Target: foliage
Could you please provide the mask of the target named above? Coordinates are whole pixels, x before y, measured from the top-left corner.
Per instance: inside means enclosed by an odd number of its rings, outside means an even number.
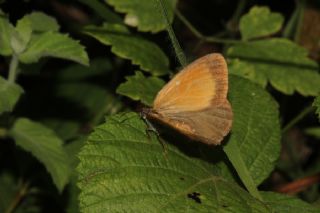
[[[36,13],[26,9],[17,12],[10,1],[0,1],[0,169],[0,212],[203,212],[319,212],[320,195],[318,182],[320,173],[319,142],[320,92],[319,57],[312,52],[316,47],[309,48],[300,37],[307,30],[313,29],[305,20],[309,9],[297,0],[294,12],[271,10],[273,4],[257,6],[258,2],[240,1],[233,15],[229,5],[234,1],[215,1],[198,4],[172,0],[119,0],[93,1],[78,0],[67,4],[61,1],[52,3],[55,12],[50,16],[40,11],[48,11],[35,1],[23,2]],[[220,52],[226,59],[229,71],[228,96],[233,112],[233,123],[231,133],[224,138],[221,146],[208,146],[178,133],[164,124],[142,119],[136,111],[143,106],[152,107],[154,98],[165,84],[184,64],[179,65],[175,54],[187,53],[188,58],[197,58],[209,52],[208,48]],[[184,51],[172,36],[171,24]],[[205,36],[202,32],[213,32],[215,36]],[[203,19],[207,12],[214,15]],[[170,33],[171,45],[165,30]]]

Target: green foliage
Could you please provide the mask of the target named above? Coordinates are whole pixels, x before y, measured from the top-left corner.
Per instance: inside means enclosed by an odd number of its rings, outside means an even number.
[[[247,78],[265,87],[268,82],[276,89],[286,94],[292,94],[296,91],[305,96],[310,95],[314,96],[320,94],[320,76],[318,72],[318,64],[307,57],[307,51],[303,48],[292,42],[286,39],[274,38],[275,39],[262,40],[238,44],[229,48],[227,54],[229,58],[240,60],[232,63],[236,63],[243,62],[251,65],[247,67],[243,65],[232,66],[233,71],[232,72]]]
[[[314,101],[313,106],[317,107],[316,108],[316,112],[320,120],[320,96],[317,96]]]
[[[168,73],[169,69],[168,67],[169,63],[167,56],[163,52],[156,44],[137,36],[132,35],[125,27],[121,25],[112,24],[105,24],[101,27],[91,26],[85,28],[85,33],[95,38],[104,44],[112,46],[112,52],[122,58],[129,59],[131,60],[133,64],[138,65],[144,70],[149,72],[155,75],[162,75]]]
[[[48,128],[39,123],[30,120],[26,118],[20,118],[16,120],[14,125],[10,131],[10,135],[15,139],[16,144],[25,150],[30,152],[41,162],[42,162],[50,174],[56,186],[59,190],[61,192],[69,180],[70,172],[69,160],[67,154],[62,145],[62,142],[51,129]]]
[[[165,22],[162,14],[161,14],[159,2],[158,0],[106,0],[106,3],[114,6],[115,10],[122,13],[126,13],[124,22],[130,26],[137,27],[139,31],[158,32],[166,28],[166,22]],[[168,15],[169,20],[172,21],[175,7],[177,0],[162,0],[165,4]]]
[[[279,156],[280,152],[280,130],[278,110],[277,104],[269,94],[257,85],[249,82],[244,79],[230,75],[230,84],[229,99],[230,99],[234,115],[232,131],[230,138],[224,149],[229,159],[237,171],[238,174],[249,191],[259,197],[255,191],[255,188],[265,179],[269,176],[270,172],[274,169],[275,163]]]
[[[253,198],[249,194],[232,182],[228,182],[221,177],[215,176],[212,169],[213,165],[197,159],[188,157],[174,146],[168,145],[165,150],[153,135],[149,138],[145,131],[146,125],[134,112],[108,117],[106,123],[96,128],[89,138],[87,143],[79,154],[80,162],[78,169],[80,176],[79,186],[81,190],[80,199],[80,207],[82,212],[109,212],[130,211],[135,212],[139,211],[152,212],[160,209],[164,212],[190,211],[205,212],[226,208],[230,211],[246,212],[249,210],[259,212],[268,212],[265,206]]]
[[[1,77],[0,78],[0,114],[4,112],[8,112],[12,111],[16,103],[19,99],[20,95],[23,93],[23,89],[18,85],[10,82]]]
[[[26,50],[20,56],[20,60],[24,63],[33,63],[38,61],[42,57],[48,56],[66,59],[72,60],[81,64],[88,65],[88,57],[83,48],[78,42],[65,35],[59,33],[51,32],[47,32],[35,37],[30,41]]]
[[[4,48],[0,52],[0,54],[7,56],[9,55],[16,54],[21,62],[26,63],[32,63],[37,62],[40,58],[48,56],[72,60],[81,64],[88,65],[88,57],[82,46],[76,41],[63,34],[56,32],[59,28],[59,27],[55,19],[42,13],[36,12],[25,16],[22,19],[18,20],[16,27],[13,27],[5,18],[0,18],[0,29],[2,32],[0,38],[0,44],[4,44]]]
[[[145,77],[141,72],[137,71],[134,76],[132,76],[126,77],[127,81],[124,83],[120,84],[118,88],[117,89],[117,93],[129,97],[134,100],[140,101],[145,104],[149,106],[152,106],[153,101],[158,91],[164,86],[165,82],[159,78],[151,76],[152,77]]]
[[[246,14],[241,17],[240,21],[240,25],[239,25],[242,37],[243,40],[247,40],[259,37],[267,36],[273,34],[277,32],[281,29],[284,19],[282,15],[278,13],[271,12],[269,8],[267,7],[259,7],[255,6],[250,9],[249,13]]]
[[[12,34],[14,30],[14,28],[9,22],[6,18],[2,17],[0,17],[0,48],[0,54],[6,56],[11,55],[12,53],[11,45],[9,44],[11,43],[10,41]]]

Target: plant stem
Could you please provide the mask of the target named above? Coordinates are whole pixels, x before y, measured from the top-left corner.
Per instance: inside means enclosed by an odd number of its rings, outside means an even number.
[[[296,29],[294,37],[294,41],[297,42],[298,42],[301,32],[302,24],[303,26],[304,16],[306,1],[304,0],[299,0],[301,1],[297,1],[297,6],[299,11],[299,15]]]
[[[186,25],[186,26],[195,36],[201,40],[208,42],[217,43],[235,44],[236,43],[242,43],[245,41],[241,41],[232,39],[225,39],[219,38],[212,36],[206,36],[204,35],[199,31],[183,16],[179,10],[176,10],[176,14],[179,19],[180,19],[182,23]]]
[[[238,26],[239,21],[241,17],[241,15],[242,15],[248,0],[239,0],[239,2],[235,11],[232,17],[229,21],[230,24],[228,25],[233,26]]]
[[[29,183],[27,182],[23,182],[21,186],[15,197],[12,201],[9,206],[5,212],[8,213],[10,213],[14,212],[14,211],[18,205],[27,193],[29,188]]]
[[[10,83],[14,83],[16,79],[17,72],[18,66],[18,56],[14,54],[13,54],[10,62],[9,69],[9,73],[8,80]]]
[[[282,133],[284,133],[294,126],[297,123],[301,120],[308,114],[314,110],[314,107],[311,105],[307,107],[303,110],[295,117],[289,122],[286,124],[282,130]]]
[[[163,0],[158,0],[159,6],[161,10],[161,12],[167,25],[166,28],[167,31],[173,46],[177,57],[180,63],[183,67],[187,65],[187,61],[183,51],[176,37],[169,20],[167,11],[164,3]]]

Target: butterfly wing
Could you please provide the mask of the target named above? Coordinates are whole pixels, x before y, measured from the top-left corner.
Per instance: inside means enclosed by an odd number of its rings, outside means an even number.
[[[223,138],[230,130],[232,123],[232,112],[231,107],[227,99],[228,81],[227,65],[222,55],[218,54],[210,54],[197,60],[188,66],[173,78],[158,94],[154,102],[153,111],[150,116],[171,126],[190,137],[201,141],[208,144],[220,144]]]
[[[222,55],[218,54],[209,54],[193,62],[181,71],[168,83],[163,87],[157,95],[154,102],[153,109],[161,113],[172,113],[184,111],[198,111],[210,106],[214,102],[224,101],[226,99],[228,87],[228,82],[227,65]]]

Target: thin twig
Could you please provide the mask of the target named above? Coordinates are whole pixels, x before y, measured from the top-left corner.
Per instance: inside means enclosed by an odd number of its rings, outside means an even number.
[[[282,130],[282,133],[284,133],[294,126],[297,123],[301,120],[308,114],[314,110],[314,107],[311,105],[307,107],[303,110],[295,117],[289,122],[286,124]]]
[[[231,39],[227,39],[219,38],[212,36],[206,36],[204,35],[198,30],[183,16],[179,10],[175,10],[177,11],[175,12],[177,16],[186,27],[198,38],[203,41],[215,43],[236,44],[234,43],[243,43],[244,41],[237,40]]]
[[[315,184],[320,182],[320,173],[316,174],[311,176],[309,176],[295,180],[292,182],[279,186],[275,188],[275,191],[282,193],[293,195],[298,193]]]
[[[17,207],[21,201],[25,196],[28,192],[29,186],[29,182],[24,182],[21,186],[15,197],[12,201],[9,206],[5,212],[8,213],[12,213]]]

